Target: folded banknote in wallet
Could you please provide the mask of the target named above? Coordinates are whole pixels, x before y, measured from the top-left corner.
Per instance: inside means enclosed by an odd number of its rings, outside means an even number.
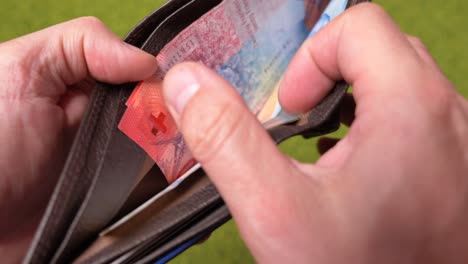
[[[287,66],[302,43],[349,7],[366,0],[171,0],[142,20],[125,38],[126,42],[154,55],[159,65],[158,72],[152,77],[141,82],[116,85],[97,83],[88,108],[51,199],[24,262],[35,263],[165,263],[205,237],[231,218],[229,211],[219,193],[191,154],[167,109],[161,94],[161,83],[167,71],[179,62],[194,61],[205,64],[227,80],[241,95],[250,109],[264,125],[275,142],[279,143],[293,136],[315,137],[335,131],[339,126],[338,107],[349,86],[344,82],[338,82],[329,94],[310,112],[300,115],[291,115],[282,110],[278,100],[278,87]]]

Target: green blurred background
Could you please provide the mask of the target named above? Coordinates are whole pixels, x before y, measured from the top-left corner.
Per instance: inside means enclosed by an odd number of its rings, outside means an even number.
[[[460,0],[441,1],[437,0],[392,0],[390,1],[375,1],[383,6],[403,29],[407,33],[420,37],[427,46],[441,67],[444,72],[462,94],[468,97],[468,57],[466,49],[468,45],[468,17],[465,12],[468,8],[468,1]],[[82,16],[96,16],[106,23],[112,30],[122,37],[142,18],[165,1],[161,0],[130,0],[126,1],[104,0],[1,0],[0,17],[0,42],[26,34],[63,21]],[[176,259],[174,263],[196,263],[201,262],[228,263],[250,263],[254,261],[238,235],[235,225],[232,221],[214,233],[208,241],[202,245],[196,246]],[[286,153],[302,161],[315,161],[318,157],[314,140],[304,140],[300,138],[294,138],[281,145],[281,149]],[[347,132],[343,129],[335,134],[340,136]]]

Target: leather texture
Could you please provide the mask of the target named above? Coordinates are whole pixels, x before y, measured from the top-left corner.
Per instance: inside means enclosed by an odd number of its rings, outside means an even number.
[[[99,240],[97,236],[122,210],[138,181],[146,155],[138,146],[118,130],[117,126],[126,108],[125,103],[136,84],[114,85],[97,83],[91,101],[51,200],[24,263],[69,263],[75,259],[94,243]],[[212,231],[230,219],[230,215],[220,196],[203,171],[199,170],[179,188],[169,194],[148,214],[136,219],[130,231],[120,230],[119,239],[86,258],[80,259],[80,263],[108,263],[124,255],[128,258],[121,263],[149,263],[160,258],[175,248],[201,234]],[[140,22],[124,40],[129,43],[155,55],[180,32],[197,19],[222,1],[220,0],[172,0]],[[308,137],[323,135],[338,129],[339,125],[338,111],[340,103],[348,88],[346,83],[340,82],[321,103],[297,122],[277,127],[268,132],[277,143],[293,136],[300,135]],[[153,177],[164,177],[157,168],[151,171]],[[353,5],[366,0],[351,0],[349,5]],[[154,192],[160,191],[165,185],[160,183]]]

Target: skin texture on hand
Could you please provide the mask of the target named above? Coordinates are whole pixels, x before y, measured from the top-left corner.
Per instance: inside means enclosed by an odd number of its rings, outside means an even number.
[[[115,83],[120,83],[140,80],[148,77],[156,71],[156,60],[150,55],[125,44],[98,20],[94,18],[81,18],[40,31],[24,37],[0,44],[0,119],[0,140],[2,144],[0,151],[0,167],[2,171],[0,179],[0,243],[0,254],[4,263],[13,263],[19,261],[24,254],[47,203],[62,167],[72,140],[85,110],[93,85],[93,80]]]
[[[311,109],[326,95],[336,81],[343,79],[353,86],[353,97],[347,97],[342,115],[344,123],[350,125],[350,131],[343,140],[323,139],[318,146],[326,152],[316,164],[302,164],[281,154],[262,127],[245,106],[242,99],[227,82],[203,66],[192,63],[181,64],[169,72],[164,82],[164,94],[172,113],[193,153],[222,194],[249,248],[259,263],[467,263],[468,199],[468,105],[443,74],[420,41],[404,34],[381,8],[373,4],[362,4],[352,8],[333,21],[319,33],[304,44],[290,65],[281,87],[280,100],[285,109],[291,112],[302,113]],[[189,92],[192,96],[180,95]]]

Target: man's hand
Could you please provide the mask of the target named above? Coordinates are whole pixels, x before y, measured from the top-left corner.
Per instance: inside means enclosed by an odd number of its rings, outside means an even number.
[[[348,135],[339,142],[329,139],[322,140],[320,146],[324,150],[331,148],[316,164],[301,164],[281,154],[262,127],[245,106],[242,99],[228,83],[201,65],[190,63],[177,66],[167,76],[164,83],[164,94],[191,150],[222,194],[232,213],[248,246],[260,263],[311,263],[426,263],[430,262],[467,263],[468,257],[466,233],[468,229],[468,110],[467,103],[444,76],[419,40],[402,33],[388,15],[376,5],[362,3],[335,20],[317,35],[305,43],[291,64],[281,88],[280,99],[286,110],[299,113],[309,110],[325,96],[336,81],[343,79],[352,84],[355,103],[347,98],[348,111],[341,116],[351,127]]]
[[[117,83],[141,80],[150,76],[156,69],[156,60],[152,56],[125,44],[99,21],[94,18],[83,18],[69,22],[8,42],[0,44],[0,117],[0,166],[1,170],[0,183],[0,255],[5,263],[17,262],[23,256],[50,196],[66,157],[67,151],[85,110],[90,92],[93,85],[91,79],[108,82]]]

